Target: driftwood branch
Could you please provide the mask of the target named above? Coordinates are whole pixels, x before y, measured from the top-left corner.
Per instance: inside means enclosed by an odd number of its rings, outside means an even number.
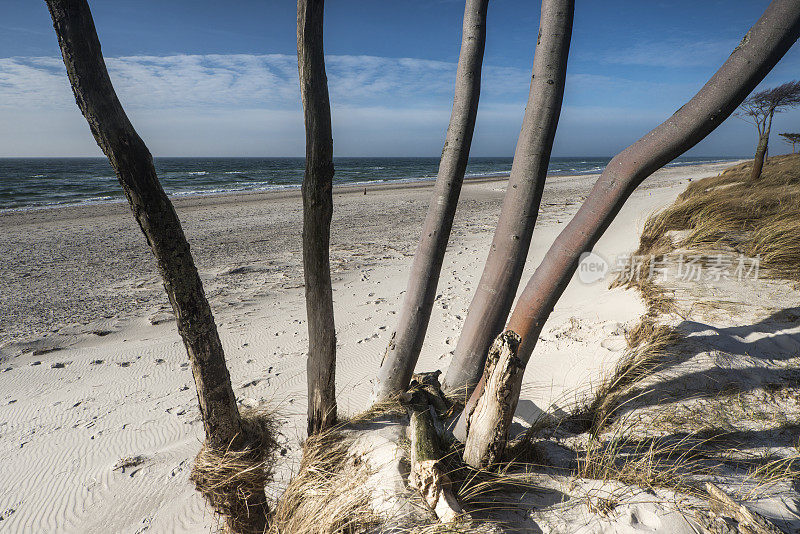
[[[427,505],[431,508],[442,523],[448,523],[469,518],[459,504],[452,490],[452,483],[446,472],[441,469],[440,462],[445,453],[441,432],[442,426],[438,420],[435,404],[439,403],[442,397],[438,382],[438,372],[424,375],[416,375],[411,383],[411,388],[402,398],[410,417],[411,463],[411,471],[409,475],[409,484],[419,492]]]
[[[713,483],[707,482],[705,488],[710,497],[711,511],[710,518],[722,516],[729,517],[737,522],[736,529],[743,534],[782,534],[782,531],[761,515],[736,502],[733,498]],[[713,533],[714,531],[713,525],[708,525],[704,528],[710,528]]]

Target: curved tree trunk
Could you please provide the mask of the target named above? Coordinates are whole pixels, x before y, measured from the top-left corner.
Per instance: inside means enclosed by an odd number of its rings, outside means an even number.
[[[464,395],[473,388],[481,375],[488,350],[493,340],[502,330],[515,297],[526,260],[544,186],[553,142],[561,109],[573,20],[574,0],[542,0],[539,36],[534,57],[533,76],[521,132],[518,140],[506,194],[487,260],[478,286],[474,295],[451,363],[445,377],[443,387],[450,393]]]
[[[575,216],[556,239],[525,288],[509,320],[507,328],[522,339],[514,357],[525,367],[535,346],[544,323],[575,272],[581,254],[591,250],[636,187],[655,171],[702,140],[729,116],[795,42],[800,34],[800,0],[774,0],[723,65],[695,96],[666,121],[612,159]],[[472,458],[486,458],[496,454],[498,446],[484,441],[475,445],[480,450],[471,452]],[[514,374],[514,383],[508,387],[517,394],[510,400],[512,413],[516,405],[523,373]],[[483,388],[476,388],[464,412],[469,415],[482,396]],[[500,432],[494,432],[494,436],[506,437],[508,425]]]
[[[330,227],[332,212],[333,147],[330,108],[323,49],[323,22],[324,0],[297,0],[297,43],[299,75],[306,130],[306,166],[302,188],[303,206],[303,258],[309,341],[307,365],[308,399],[308,435],[336,424],[335,386],[336,342],[329,257]]]
[[[159,183],[150,153],[128,119],[117,97],[107,72],[93,20],[86,0],[47,0],[64,61],[78,106],[86,119],[97,142],[111,163],[133,211],[134,215],[154,254],[177,320],[177,325],[190,359],[207,441],[213,447],[228,447],[241,430],[241,422],[216,326],[186,239],[174,208]]]
[[[774,112],[771,112],[765,124],[764,130],[760,136],[755,155],[750,179],[754,181],[760,178],[763,168],[764,162],[767,152],[769,138],[773,116]]]
[[[489,0],[467,0],[463,22],[462,44],[459,58],[453,107],[433,194],[417,249],[412,264],[406,293],[398,320],[398,325],[382,362],[373,394],[374,401],[384,399],[407,388],[422,347],[434,302],[444,255],[449,238],[468,159],[479,102],[482,63],[485,45],[486,17]]]

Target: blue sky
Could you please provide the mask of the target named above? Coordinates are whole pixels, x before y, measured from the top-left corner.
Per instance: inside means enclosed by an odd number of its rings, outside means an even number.
[[[178,0],[90,0],[106,60],[117,90],[133,122],[155,155],[196,156],[300,156],[305,150],[295,57],[295,5],[292,0],[211,2]],[[722,1],[578,0],[563,111],[554,148],[554,156],[613,155],[668,117],[700,88],[719,66],[769,2],[760,0]],[[333,112],[335,153],[340,156],[435,156],[440,153],[450,111],[463,10],[462,0],[328,0],[326,7],[325,43]],[[72,98],[44,0],[0,0],[0,156],[69,156],[100,155]],[[491,0],[481,102],[472,154],[478,156],[512,156],[524,110],[538,26],[539,3],[528,0]],[[689,154],[700,155],[750,155],[755,145],[755,128],[733,117]],[[762,88],[800,77],[800,52],[794,47],[764,82]],[[800,131],[800,112],[791,111],[777,116],[773,132]],[[787,150],[775,134],[770,147],[774,155]]]

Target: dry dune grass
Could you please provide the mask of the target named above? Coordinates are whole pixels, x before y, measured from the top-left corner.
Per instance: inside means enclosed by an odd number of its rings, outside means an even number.
[[[635,255],[642,258],[637,272],[627,280],[619,278],[611,285],[638,288],[648,308],[648,312],[639,324],[626,335],[630,349],[610,377],[603,382],[584,411],[593,432],[599,432],[614,419],[614,414],[630,397],[636,383],[656,372],[672,359],[670,353],[681,336],[672,327],[657,324],[657,316],[675,311],[674,299],[666,288],[656,283],[647,274],[651,262],[663,260],[666,255],[678,248],[685,250],[722,250],[760,258],[760,265],[768,275],[800,282],[800,158],[800,154],[773,157],[767,160],[761,178],[755,183],[750,180],[750,162],[731,167],[719,175],[694,182],[681,194],[672,206],[648,218]]]
[[[800,282],[800,214],[800,154],[771,157],[767,160],[761,178],[755,183],[749,179],[750,163],[744,163],[728,169],[719,175],[693,182],[673,205],[647,220],[636,255],[662,255],[676,248],[700,250],[728,250],[754,257],[760,257],[760,266],[771,276]],[[681,231],[681,237],[674,241],[669,232]]]
[[[229,531],[244,533],[254,532],[262,533],[264,528],[263,518],[268,512],[268,506],[264,496],[265,485],[271,480],[275,453],[277,449],[278,422],[274,412],[262,409],[251,409],[242,412],[243,438],[244,447],[224,450],[215,449],[204,444],[196,458],[190,478],[195,484],[196,488],[206,499],[217,514],[226,521]],[[262,508],[258,512],[251,510],[253,506]]]
[[[358,437],[374,425],[389,421],[404,424],[405,409],[395,400],[390,400],[357,415],[331,429],[313,435],[304,442],[299,470],[278,500],[271,518],[268,534],[354,534],[370,532],[458,533],[475,532],[474,527],[465,522],[439,524],[419,499],[399,494],[390,496],[399,502],[409,501],[409,506],[420,511],[409,515],[399,511],[402,517],[386,516],[385,512],[375,512],[373,500],[375,496],[367,483],[372,471],[368,462],[354,454]],[[460,499],[470,498],[476,501],[489,490],[484,477],[464,472],[463,466],[449,468],[458,464],[451,450],[442,461],[442,465],[456,481]],[[406,458],[410,457],[409,443],[401,440],[397,445],[403,450]]]
[[[577,476],[599,480],[614,480],[646,490],[662,488],[705,499],[704,482],[720,477],[737,477],[741,482],[738,492],[742,500],[755,499],[781,485],[793,486],[800,477],[800,442],[790,450],[776,451],[759,442],[755,448],[741,441],[742,430],[750,428],[750,422],[761,420],[776,432],[783,426],[774,421],[779,405],[767,403],[755,392],[749,395],[723,394],[704,403],[662,406],[650,417],[634,414],[624,415],[607,428],[605,433],[593,434],[578,452]]]
[[[354,440],[340,426],[311,436],[303,443],[302,458],[298,474],[293,478],[277,503],[272,519],[269,532],[273,534],[303,534],[354,533],[367,532],[381,523],[370,505],[370,495],[362,488],[368,474],[364,465],[357,462],[349,452]]]
[[[665,325],[657,324],[653,318],[646,315],[635,328],[628,332],[626,337],[630,348],[616,366],[612,374],[601,383],[582,415],[587,421],[590,431],[595,435],[599,433],[615,419],[619,410],[637,394],[636,386],[644,379],[656,373],[673,360],[674,347],[681,337],[675,329]]]
[[[750,489],[741,498],[752,498],[754,494],[775,484],[795,483],[800,476],[800,442],[790,454],[754,456],[743,453],[734,436],[752,421],[775,424],[775,415],[780,413],[780,406],[764,402],[756,392],[731,394],[722,393],[708,401],[695,404],[688,398],[684,404],[658,407],[655,420],[622,409],[636,403],[637,396],[646,391],[645,381],[674,360],[681,336],[675,329],[659,323],[659,315],[675,311],[671,294],[645,274],[652,261],[659,261],[678,249],[693,252],[713,251],[759,258],[763,275],[800,282],[800,155],[770,157],[759,182],[749,180],[751,162],[737,165],[717,176],[700,180],[690,185],[672,206],[647,220],[636,255],[642,258],[636,274],[627,280],[619,279],[612,284],[639,288],[649,311],[626,336],[630,349],[611,375],[600,386],[582,412],[590,429],[589,439],[578,452],[578,476],[588,478],[617,481],[647,489],[665,487],[702,498],[706,492],[698,482],[721,472],[740,471]],[[641,438],[654,432],[672,434],[666,439],[657,437]]]

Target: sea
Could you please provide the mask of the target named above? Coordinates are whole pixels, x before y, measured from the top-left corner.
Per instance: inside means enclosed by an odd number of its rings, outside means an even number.
[[[58,206],[124,201],[124,197],[111,166],[105,158],[0,158],[0,211],[40,209]],[[304,170],[304,158],[183,158],[161,157],[154,160],[158,175],[166,192],[172,196],[203,195],[232,192],[263,191],[300,188]],[[366,185],[396,182],[434,180],[438,169],[439,157],[385,157],[353,158],[335,158],[335,185]],[[547,172],[552,175],[583,175],[601,172],[610,159],[602,157],[553,157]],[[507,175],[511,170],[512,157],[478,157],[469,159],[466,177],[487,177]],[[740,158],[681,157],[669,164],[673,166],[730,161]]]

